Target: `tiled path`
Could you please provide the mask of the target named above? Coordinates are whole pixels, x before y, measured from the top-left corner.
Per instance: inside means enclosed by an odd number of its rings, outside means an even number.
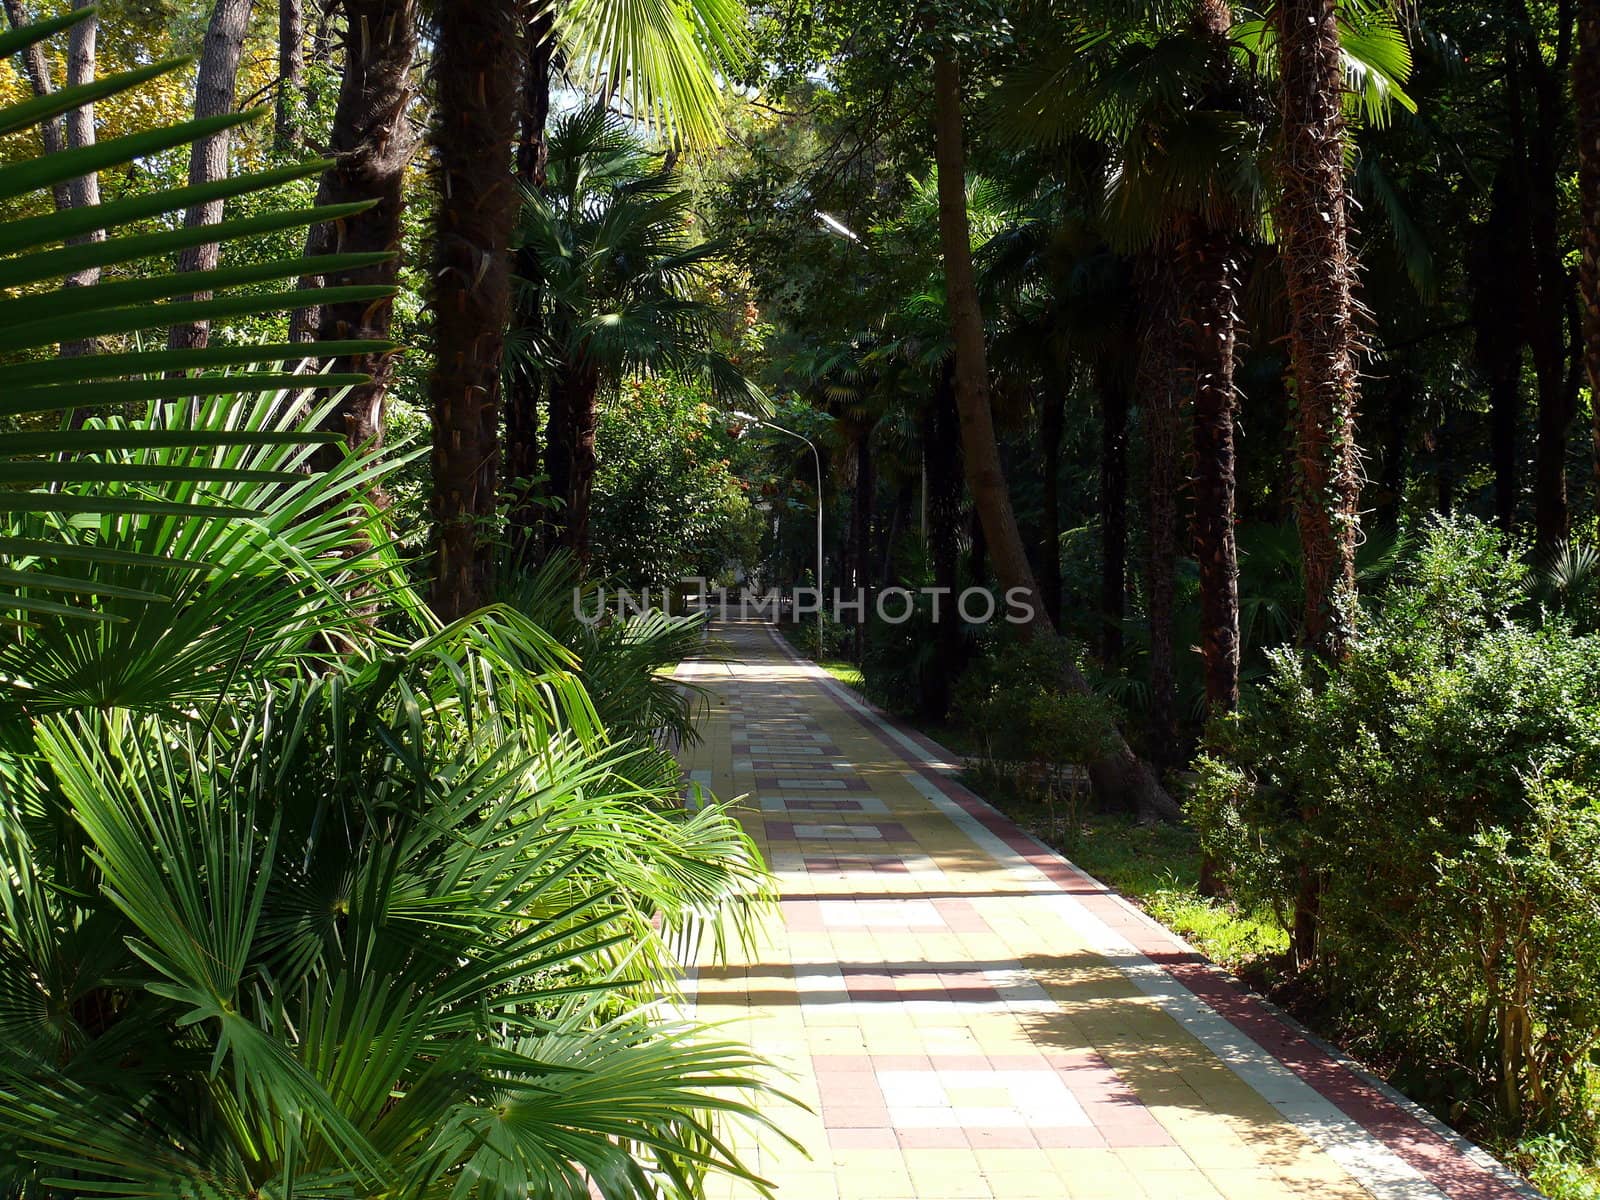
[[[721,1022],[793,1073],[790,1090],[814,1110],[774,1113],[810,1156],[768,1139],[749,1153],[783,1200],[948,1200],[1044,1197],[1174,1200],[1378,1197],[1473,1200],[1527,1195],[1487,1157],[1416,1114],[1205,965],[1182,942],[1030,838],[954,781],[946,751],[871,711],[754,622],[715,627],[729,661],[687,663],[680,673],[713,693],[703,744],[683,756],[688,775],[721,797],[746,796],[748,824],[782,881],[781,913],[753,962],[701,969],[689,986],[700,1018]]]

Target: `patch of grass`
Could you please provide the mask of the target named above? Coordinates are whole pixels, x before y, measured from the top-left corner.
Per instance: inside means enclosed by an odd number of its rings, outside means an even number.
[[[817,664],[837,681],[860,692],[864,683],[861,669],[855,664],[845,660],[824,660]]]

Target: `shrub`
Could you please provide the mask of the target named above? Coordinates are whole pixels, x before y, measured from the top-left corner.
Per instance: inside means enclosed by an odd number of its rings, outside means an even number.
[[[1371,1055],[1404,1054],[1424,1095],[1441,1103],[1488,1106],[1515,1123],[1546,1122],[1580,1100],[1585,1058],[1600,1028],[1600,1005],[1571,999],[1574,987],[1593,995],[1600,980],[1600,942],[1577,934],[1600,900],[1600,878],[1583,858],[1594,836],[1594,800],[1600,781],[1600,642],[1529,606],[1526,570],[1496,532],[1473,520],[1436,521],[1339,666],[1329,671],[1282,650],[1273,656],[1269,679],[1246,710],[1216,725],[1189,810],[1228,885],[1243,902],[1269,904],[1287,925],[1308,879],[1317,904],[1314,979]]]
[[[967,770],[979,792],[1012,796],[1045,805],[1053,827],[1064,821],[1066,829],[1052,828],[1050,836],[1069,835],[1077,829],[1088,790],[1085,767],[1106,752],[1115,732],[1113,711],[1104,697],[1063,690],[1061,682],[1067,643],[1057,639],[1038,639],[1003,644],[993,655],[978,659],[957,682],[954,704],[955,717],[972,737],[978,751]]]
[[[602,574],[630,587],[669,587],[689,576],[717,577],[733,564],[756,561],[759,555],[760,519],[732,465],[737,447],[703,393],[671,377],[631,379],[601,405],[596,430],[597,471],[591,519],[595,560]]]

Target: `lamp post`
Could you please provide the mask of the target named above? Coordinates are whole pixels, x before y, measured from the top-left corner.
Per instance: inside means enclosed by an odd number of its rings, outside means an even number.
[[[749,413],[735,411],[732,416],[747,423],[760,426],[788,436],[804,443],[813,455],[816,473],[816,550],[817,628],[818,638],[817,657],[820,662],[824,654],[822,601],[823,597],[823,505],[822,472],[820,454],[814,443],[802,434]]]

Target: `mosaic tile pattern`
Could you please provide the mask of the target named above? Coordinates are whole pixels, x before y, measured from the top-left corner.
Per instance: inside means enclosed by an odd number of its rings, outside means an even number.
[[[764,625],[733,622],[716,628],[726,659],[687,664],[683,672],[715,696],[704,742],[682,756],[688,779],[723,797],[745,796],[744,819],[781,881],[782,900],[753,961],[700,966],[690,988],[697,1014],[748,1040],[793,1076],[782,1084],[812,1110],[774,1113],[807,1152],[741,1130],[734,1139],[784,1200],[1021,1200],[1040,1196],[1110,1200],[1277,1200],[1282,1197],[1496,1200],[1524,1193],[1482,1153],[1454,1142],[1216,974],[1172,936],[1024,835],[940,772],[941,748],[888,724],[777,644]],[[712,1194],[730,1199],[755,1193],[719,1180]]]

